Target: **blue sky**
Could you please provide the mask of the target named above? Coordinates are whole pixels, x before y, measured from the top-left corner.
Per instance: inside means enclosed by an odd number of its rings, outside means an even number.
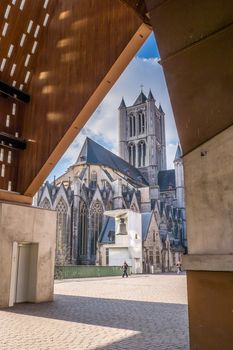
[[[117,129],[118,131],[118,108],[123,95],[127,106],[129,106],[133,104],[140,92],[140,86],[143,85],[143,90],[146,96],[151,88],[156,101],[157,107],[160,102],[165,113],[166,142],[167,146],[167,160],[168,168],[172,168],[176,149],[178,142],[178,138],[171,105],[162,68],[158,62],[159,58],[159,53],[154,36],[152,33],[137,54],[108,93],[74,141],[67,150],[49,176],[48,180],[51,181],[55,174],[56,178],[66,171],[69,166],[73,164],[77,159],[82,146],[87,136],[99,143],[113,152],[117,154],[118,150]]]
[[[152,58],[158,58],[160,57],[159,52],[156,41],[153,33],[152,32],[147,40],[138,52],[136,57],[149,59]]]

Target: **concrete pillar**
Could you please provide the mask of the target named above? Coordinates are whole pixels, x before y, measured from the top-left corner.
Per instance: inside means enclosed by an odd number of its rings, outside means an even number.
[[[232,43],[233,29],[232,24],[233,12],[232,1],[228,0],[218,1],[207,0],[187,1],[183,0],[179,1],[173,0],[167,1],[145,0],[155,34],[161,57],[161,63],[163,67],[177,126],[184,157],[184,164],[185,196],[187,215],[188,254],[184,259],[184,266],[187,270],[189,315],[190,345],[191,350],[232,350],[233,338],[233,307],[232,303],[233,287],[233,183],[232,179],[233,169],[233,133],[232,129],[233,121],[233,101],[232,97],[233,81],[233,48]]]
[[[209,349],[214,350],[221,349],[231,349],[233,342],[233,304],[232,300],[233,292],[233,193],[233,183],[232,179],[233,169],[233,127],[229,128],[184,157],[184,166],[186,185],[186,198],[188,245],[188,255],[184,256],[183,262],[187,272],[190,332],[191,349]]]

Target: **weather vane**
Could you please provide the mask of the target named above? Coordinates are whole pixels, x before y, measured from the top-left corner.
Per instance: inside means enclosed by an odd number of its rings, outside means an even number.
[[[141,89],[141,92],[143,92],[143,89],[144,85],[142,84],[140,85]]]

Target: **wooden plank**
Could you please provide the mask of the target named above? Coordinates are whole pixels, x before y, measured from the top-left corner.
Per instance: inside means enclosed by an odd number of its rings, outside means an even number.
[[[31,205],[32,203],[32,197],[27,196],[23,195],[18,194],[20,193],[6,191],[0,190],[0,201],[9,202],[18,202],[16,203]]]
[[[17,190],[28,195],[33,195],[38,189],[69,145],[127,65],[150,33],[150,29],[144,25],[134,12],[119,1],[105,0],[69,1],[59,0],[46,37],[44,43],[43,49],[38,58],[37,67],[30,86],[29,92],[33,99],[30,105],[24,107],[22,134],[25,139],[33,140],[28,146],[26,151],[19,155],[19,176]]]

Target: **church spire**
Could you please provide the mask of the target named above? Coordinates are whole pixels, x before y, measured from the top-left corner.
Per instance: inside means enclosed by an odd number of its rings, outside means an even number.
[[[133,105],[135,106],[136,105],[142,104],[146,102],[147,99],[145,95],[141,89],[141,91],[139,95]]]
[[[125,108],[126,108],[126,104],[125,103],[124,98],[123,96],[120,104],[120,105],[118,109]]]
[[[154,97],[151,91],[151,90],[150,88],[148,96],[148,100],[155,101]]]
[[[180,145],[178,144],[175,156],[174,162],[180,160],[182,156],[182,153]]]
[[[162,108],[161,104],[159,104],[159,110],[163,115],[164,113],[164,112]]]

